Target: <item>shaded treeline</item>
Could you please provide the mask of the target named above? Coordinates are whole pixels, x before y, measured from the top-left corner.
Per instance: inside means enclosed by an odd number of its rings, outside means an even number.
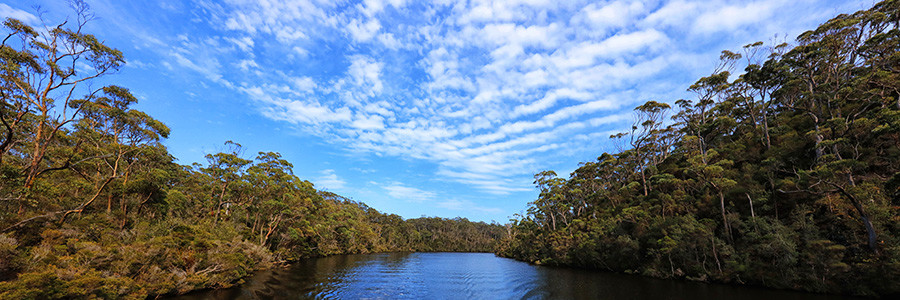
[[[662,277],[751,284],[823,292],[886,296],[900,292],[900,133],[900,1],[887,0],[867,10],[838,16],[799,37],[794,45],[747,44],[739,53],[723,51],[719,67],[687,89],[697,97],[675,101],[673,105],[651,101],[636,108],[634,125],[630,131],[611,137],[620,147],[618,153],[604,153],[595,161],[583,163],[567,180],[548,170],[534,176],[541,195],[508,228],[511,237],[503,241],[499,254],[532,262],[593,268]]]
[[[91,16],[85,4],[73,0],[77,15],[62,25],[34,29],[15,19],[5,19],[0,52],[0,241],[0,299],[99,298],[143,298],[151,294],[182,293],[193,289],[230,286],[255,270],[303,257],[387,251],[491,251],[505,230],[500,226],[459,219],[425,218],[405,220],[394,214],[383,214],[363,204],[314,188],[313,184],[292,174],[292,165],[275,152],[261,152],[253,159],[246,157],[238,143],[226,142],[224,152],[207,155],[207,164],[178,165],[160,142],[169,134],[169,128],[149,115],[131,108],[138,100],[125,88],[112,85],[97,88],[98,80],[125,65],[122,53],[101,43],[96,37],[81,31]]]

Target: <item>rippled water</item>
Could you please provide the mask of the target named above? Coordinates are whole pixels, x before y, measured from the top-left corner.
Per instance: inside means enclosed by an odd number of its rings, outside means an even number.
[[[347,255],[303,260],[287,268],[262,272],[251,278],[243,285],[230,289],[192,293],[174,299],[738,299],[763,299],[768,300],[791,299],[842,299],[839,297],[755,288],[681,281],[660,280],[643,277],[564,268],[543,267],[498,257],[488,253],[386,253],[365,255]]]

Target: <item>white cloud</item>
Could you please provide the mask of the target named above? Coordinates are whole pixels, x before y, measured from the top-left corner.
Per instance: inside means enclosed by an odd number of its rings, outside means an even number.
[[[531,190],[529,176],[560,161],[570,164],[593,157],[598,138],[625,125],[634,104],[649,99],[664,101],[680,98],[689,81],[708,71],[706,61],[714,61],[717,51],[768,38],[760,35],[748,42],[742,37],[762,32],[762,23],[767,29],[796,21],[777,19],[783,9],[823,8],[815,1],[757,0],[753,2],[680,0],[551,1],[547,0],[495,1],[491,0],[418,2],[399,0],[368,0],[345,2],[314,0],[284,2],[235,0],[224,3],[201,2],[210,12],[209,24],[220,37],[200,40],[194,32],[151,43],[171,57],[169,67],[196,72],[209,81],[227,86],[253,100],[265,117],[285,122],[349,151],[427,161],[438,166],[432,180],[459,182],[487,193],[500,195]],[[396,182],[384,189],[393,197],[421,201],[436,200],[437,194]],[[707,41],[703,38],[722,32],[744,32]],[[466,200],[446,200],[442,205],[459,208]],[[10,9],[0,5],[0,13]]]
[[[296,100],[286,100],[275,103],[277,106],[271,108],[272,110],[268,112],[268,116],[274,118],[295,123],[318,124],[350,120],[350,110],[346,108],[333,109],[314,102],[307,102]]]
[[[521,105],[514,108],[513,115],[515,117],[531,114],[543,111],[555,105],[560,99],[574,99],[583,101],[589,99],[592,95],[588,93],[567,88],[563,88],[561,89],[553,90],[547,93],[540,99],[532,103]]]
[[[397,182],[394,182],[389,185],[382,187],[389,193],[387,194],[396,199],[405,201],[418,203],[427,202],[435,200],[437,195],[435,193],[414,188],[405,186],[401,183]]]
[[[770,17],[774,10],[778,8],[776,1],[755,1],[755,2],[727,5],[714,10],[705,12],[695,19],[694,29],[700,32],[705,33],[721,31],[732,31],[739,27],[750,24],[761,22]]]
[[[277,120],[286,121],[295,124],[300,124],[323,125],[327,123],[342,122],[346,122],[352,120],[352,115],[351,110],[345,107],[332,108],[321,104],[312,99],[296,100],[280,97],[274,94],[280,89],[270,86],[244,86],[237,89],[254,100],[262,103],[264,108],[262,112],[265,116]],[[282,92],[291,92],[290,87],[283,86]]]
[[[404,44],[395,38],[395,36],[391,33],[384,33],[378,35],[378,41],[382,43],[386,48],[393,50],[397,50],[401,48],[405,48]]]
[[[247,59],[243,59],[245,60],[240,60],[237,64],[238,68],[245,72],[251,71],[259,68],[259,65],[253,60]]]
[[[464,171],[455,171],[442,168],[436,174],[452,179],[458,182],[476,187],[480,190],[493,195],[507,195],[516,192],[526,192],[534,190],[528,182],[516,181],[509,179],[503,179],[481,173]]]
[[[40,19],[34,15],[25,11],[18,9],[13,8],[6,4],[0,2],[0,19],[12,18],[17,19],[29,25],[34,26],[40,25],[39,24]]]
[[[338,177],[334,169],[327,169],[320,172],[321,175],[316,179],[314,183],[317,187],[321,189],[336,190],[344,189],[346,185],[346,181]]]
[[[381,12],[389,5],[399,9],[406,5],[407,0],[386,0],[388,1],[380,0],[362,0],[363,4],[359,4],[361,12],[365,15],[371,17]]]
[[[381,28],[380,22],[376,19],[371,19],[365,22],[360,21],[354,18],[347,26],[347,30],[355,41],[360,42],[366,42],[371,40],[378,32]]]
[[[547,26],[541,26],[537,25],[529,26],[521,26],[514,23],[501,23],[499,24],[487,24],[481,31],[484,36],[480,39],[488,43],[493,43],[501,45],[510,44],[514,44],[520,46],[538,46],[547,48],[551,48],[557,45],[557,40],[561,38],[558,25],[554,23]]]
[[[378,115],[358,115],[351,124],[350,126],[357,129],[364,130],[383,130],[385,127],[384,122],[384,118]]]
[[[383,65],[383,63],[377,62],[370,58],[365,56],[358,55],[350,58],[351,64],[347,72],[355,86],[369,96],[373,96],[381,93],[383,89],[383,83],[380,78]]]
[[[674,26],[684,24],[691,21],[704,3],[700,2],[692,2],[681,0],[675,0],[667,3],[661,8],[652,13],[643,20],[639,22],[646,26]]]
[[[593,3],[589,4],[580,10],[573,18],[575,22],[583,27],[577,29],[584,29],[589,32],[588,36],[605,36],[611,29],[624,27],[634,21],[635,17],[646,11],[643,1],[614,1],[605,3]]]
[[[551,59],[556,66],[567,69],[594,66],[603,59],[613,59],[631,53],[647,49],[658,49],[664,45],[667,39],[664,33],[653,29],[646,29],[648,30],[621,34],[617,34],[599,43],[591,41],[581,42],[576,46],[560,51],[555,52]]]
[[[439,47],[430,51],[423,62],[427,67],[426,71],[430,75],[432,80],[427,85],[428,90],[437,91],[447,89],[453,89],[465,91],[475,91],[475,85],[468,79],[462,75],[462,66],[460,66],[461,58],[455,53],[451,53],[444,47]]]
[[[456,199],[449,199],[437,203],[437,206],[443,208],[453,210],[460,210],[475,211],[483,213],[490,213],[494,214],[503,212],[503,210],[498,208],[481,206],[471,201],[460,200]]]
[[[182,53],[172,52],[171,56],[177,64],[185,68],[199,73],[205,76],[208,80],[228,86],[232,85],[229,81],[225,80],[223,75],[220,71],[220,65],[217,59],[213,57],[206,57],[201,64],[196,61],[188,58]]]
[[[529,17],[533,17],[544,13],[555,6],[558,2],[550,0],[534,0],[502,1],[479,0],[471,2],[471,6],[464,8],[461,5],[456,7],[461,11],[461,16],[456,20],[458,24],[466,25],[465,24],[495,21],[500,21],[525,20]]]
[[[298,92],[304,93],[309,92],[317,87],[317,85],[311,77],[304,76],[302,77],[292,77],[288,79],[292,84],[293,88]]]
[[[243,51],[248,52],[252,51],[252,49],[255,43],[254,42],[252,38],[248,37],[244,36],[246,37],[236,38],[229,38],[231,37],[225,38],[225,39],[233,44]]]

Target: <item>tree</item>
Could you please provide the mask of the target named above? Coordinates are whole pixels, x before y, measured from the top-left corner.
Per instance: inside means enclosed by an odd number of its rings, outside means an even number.
[[[127,186],[133,170],[140,164],[148,164],[161,159],[157,154],[165,151],[159,141],[169,135],[169,128],[145,113],[129,108],[138,101],[127,89],[116,86],[107,86],[102,89],[103,95],[92,99],[75,100],[69,105],[81,108],[83,116],[76,125],[74,135],[82,149],[80,158],[77,162],[66,161],[64,166],[76,171],[84,178],[91,178],[94,184],[95,194],[86,202],[80,206],[82,210],[96,200],[110,184],[122,178],[121,186]],[[111,211],[112,198],[115,196],[110,193],[107,204],[107,214]],[[85,169],[82,164],[94,163]],[[123,205],[123,213],[127,213],[127,206]],[[114,195],[121,200],[124,195]]]
[[[551,170],[535,175],[541,193],[524,215],[512,221],[499,254],[518,259],[664,277],[677,277],[849,294],[887,295],[897,293],[898,219],[900,212],[900,120],[900,1],[889,0],[876,3],[871,9],[837,16],[798,38],[796,47],[785,43],[769,48],[758,42],[744,47],[743,55],[723,50],[717,69],[688,88],[696,97],[675,101],[674,125],[665,126],[655,120],[662,108],[652,101],[635,109],[639,113],[630,131],[612,136],[619,146],[617,153],[605,153],[595,161],[582,163],[569,179],[558,179]],[[586,213],[565,214],[567,226],[553,226],[556,203],[586,204]],[[731,73],[745,62],[744,74]]]
[[[229,188],[243,176],[245,169],[252,161],[240,157],[242,150],[242,146],[232,141],[226,141],[225,146],[231,148],[229,152],[222,152],[215,154],[207,154],[206,158],[208,162],[208,166],[199,170],[210,176],[217,188],[212,191],[213,195],[217,200],[216,204],[212,207],[211,212],[215,214],[214,222],[218,222],[220,213],[224,205],[231,205],[234,203],[226,202],[226,195],[230,192]]]
[[[81,117],[81,99],[90,99],[104,88],[90,88],[90,83],[107,74],[115,71],[125,63],[121,52],[104,44],[94,36],[83,32],[84,26],[93,19],[86,2],[73,0],[71,4],[76,13],[75,21],[71,24],[64,22],[53,27],[47,26],[40,32],[17,20],[7,19],[3,25],[12,32],[3,39],[1,58],[3,66],[0,87],[3,103],[0,107],[0,119],[5,132],[0,149],[0,161],[12,148],[22,142],[23,152],[27,153],[27,163],[23,168],[25,190],[31,188],[39,176],[49,171],[62,169],[66,159],[46,162],[47,151],[58,138],[60,130]],[[77,93],[86,93],[85,98],[78,98]],[[21,125],[31,127],[21,131]],[[23,134],[26,130],[33,135]],[[29,117],[34,119],[25,122]]]

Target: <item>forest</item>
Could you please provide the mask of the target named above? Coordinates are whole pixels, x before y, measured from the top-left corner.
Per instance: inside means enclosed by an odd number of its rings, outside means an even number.
[[[900,295],[900,0],[885,0],[867,10],[839,15],[788,43],[752,43],[736,51],[723,51],[716,69],[689,87],[692,99],[649,101],[635,108],[631,130],[610,137],[617,150],[582,164],[566,178],[548,170],[533,176],[539,195],[523,213],[504,225],[434,217],[404,219],[316,187],[293,174],[294,166],[275,151],[248,155],[239,143],[226,141],[221,152],[207,155],[205,163],[179,165],[163,144],[171,129],[155,118],[132,107],[139,101],[125,86],[105,85],[125,63],[124,54],[84,31],[88,7],[76,5],[72,19],[47,28],[33,28],[16,19],[4,19],[0,59],[0,251],[0,299],[113,298],[138,299],[234,285],[257,270],[276,267],[305,257],[395,251],[442,251],[485,252],[542,265],[568,266],[664,278],[753,285],[828,293],[873,296]]]
[[[341,254],[395,251],[431,251],[490,252],[506,231],[501,225],[433,217],[403,220],[399,215],[382,213],[359,202],[323,190],[293,174],[293,165],[274,152],[259,152],[254,158],[247,155],[240,144],[227,141],[222,152],[206,155],[206,164],[179,165],[163,144],[171,129],[151,116],[132,107],[139,101],[125,86],[95,86],[125,64],[123,53],[100,42],[98,38],[81,30],[90,19],[85,5],[76,5],[73,19],[53,27],[35,29],[16,19],[5,19],[0,54],[0,188],[0,299],[139,299],[168,294],[180,294],[197,289],[230,287],[257,270],[279,266],[301,258]]]
[[[572,266],[664,278],[757,285],[817,292],[875,296],[900,295],[900,58],[900,1],[890,0],[877,3],[870,9],[838,16],[799,36],[795,43],[750,43],[737,52],[723,51],[717,68],[688,88],[695,97],[667,102],[649,101],[635,108],[632,129],[611,137],[618,151],[601,155],[594,161],[584,162],[566,179],[549,170],[535,175],[534,182],[541,194],[529,206],[527,212],[510,221],[509,234],[501,243],[497,254],[538,264]]]

